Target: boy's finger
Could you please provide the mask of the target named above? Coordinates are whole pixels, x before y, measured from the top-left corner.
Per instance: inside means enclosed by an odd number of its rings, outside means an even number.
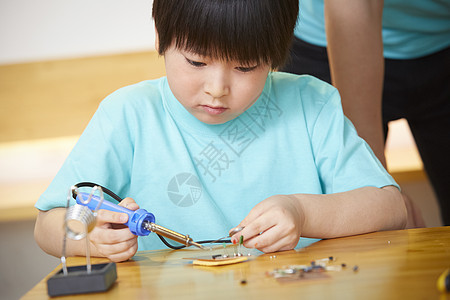
[[[113,248],[119,246],[115,245],[121,243],[135,241],[137,237],[137,236],[133,235],[129,229],[130,228],[123,228],[121,229],[113,229],[115,230],[108,229],[101,231],[98,232],[97,237],[96,237],[99,243],[110,246]]]
[[[127,222],[128,220],[128,215],[125,213],[120,213],[102,209],[100,209],[97,214],[97,222],[100,226],[106,223],[123,224]]]
[[[277,225],[269,228],[259,235],[253,238],[246,241],[244,245],[249,248],[256,248],[262,251],[261,249],[272,249],[274,252],[278,249],[280,241],[284,241],[281,243],[285,243],[286,236],[284,232],[280,231]]]
[[[241,231],[232,236],[231,239],[233,241],[238,242],[241,235],[244,236],[244,240],[248,240],[256,237],[260,235],[267,230],[276,225],[273,221],[263,215],[257,218],[253,221],[245,226],[245,228]]]
[[[121,206],[131,210],[135,210],[139,209],[139,205],[133,199],[129,197],[125,198],[118,204]]]
[[[111,261],[118,262],[125,261],[132,257],[137,251],[138,247],[137,242],[135,242],[131,244],[128,242],[126,242],[119,245],[122,249],[114,249],[117,250],[121,250],[119,251],[113,251],[110,255],[109,253],[108,257]]]
[[[252,223],[259,217],[266,212],[262,209],[260,204],[257,204],[256,206],[252,208],[248,215],[241,221],[239,225],[234,228],[241,227],[245,227],[249,224]]]
[[[265,253],[270,253],[278,251],[290,250],[296,247],[295,246],[290,244],[294,244],[286,237],[284,237],[280,239],[271,240],[270,238],[266,239],[260,243],[258,243],[256,248],[261,251]]]

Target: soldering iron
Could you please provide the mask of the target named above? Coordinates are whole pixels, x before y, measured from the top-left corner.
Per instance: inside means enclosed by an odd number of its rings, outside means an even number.
[[[146,236],[153,232],[158,235],[165,245],[173,249],[178,249],[189,246],[195,246],[204,250],[204,247],[198,243],[193,241],[193,239],[188,235],[184,235],[159,225],[155,224],[155,216],[144,209],[139,209],[135,211],[131,210],[108,201],[100,201],[101,197],[88,193],[78,192],[71,194],[78,204],[86,206],[93,211],[96,210],[103,209],[115,212],[124,213],[128,214],[128,220],[124,225],[128,226],[130,230],[134,235],[141,236]],[[106,188],[101,187],[104,192],[120,202],[122,199]],[[100,186],[95,184],[87,182],[83,182],[75,185],[77,188],[89,186],[89,187]],[[162,236],[170,239],[182,244],[184,246],[174,246],[169,244]],[[212,242],[210,241],[202,241],[201,243]],[[101,202],[100,206],[97,205]]]

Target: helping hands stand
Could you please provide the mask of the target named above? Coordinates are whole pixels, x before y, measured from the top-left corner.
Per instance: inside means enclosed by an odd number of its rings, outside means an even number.
[[[117,279],[116,265],[112,262],[108,263],[91,265],[90,260],[90,251],[88,233],[94,228],[96,219],[97,211],[104,199],[102,188],[95,186],[92,190],[89,197],[84,204],[87,204],[91,199],[95,191],[99,191],[101,200],[93,213],[88,207],[79,204],[69,207],[69,203],[73,192],[78,193],[77,187],[71,187],[67,200],[66,211],[64,226],[65,232],[63,242],[62,257],[61,255],[62,269],[46,281],[49,296],[55,296],[101,292],[108,290]],[[66,262],[66,239],[68,237],[74,240],[80,240],[85,237],[86,243],[86,267],[80,266],[67,267]]]

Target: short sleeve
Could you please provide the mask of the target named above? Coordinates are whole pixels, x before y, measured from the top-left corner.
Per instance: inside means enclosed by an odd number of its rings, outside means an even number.
[[[387,172],[364,140],[358,136],[353,124],[343,114],[339,93],[334,89],[332,93],[322,100],[322,107],[318,114],[313,127],[311,136],[316,166],[319,172],[322,188],[325,193],[334,193],[347,191],[362,187],[368,186],[381,187],[389,185],[398,186],[393,179]]]

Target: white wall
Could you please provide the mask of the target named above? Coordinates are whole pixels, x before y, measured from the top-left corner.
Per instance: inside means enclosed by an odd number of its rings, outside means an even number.
[[[0,0],[0,64],[6,64],[66,58],[150,50],[154,50],[154,32],[151,12],[152,0],[39,0]]]

